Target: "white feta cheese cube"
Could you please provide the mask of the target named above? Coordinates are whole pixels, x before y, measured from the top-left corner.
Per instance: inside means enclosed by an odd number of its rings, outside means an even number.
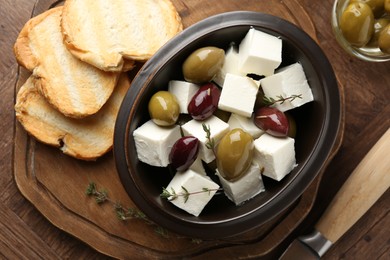
[[[198,158],[199,157],[208,164],[216,158],[212,150],[207,148],[205,144],[209,141],[206,137],[206,133],[203,128],[202,124],[204,123],[206,126],[210,128],[211,135],[210,137],[217,143],[223,136],[225,134],[229,131],[229,125],[217,117],[213,115],[207,119],[203,121],[192,120],[182,125],[182,129],[185,136],[190,135],[194,136],[199,139],[200,143]]]
[[[265,188],[262,179],[260,167],[256,164],[252,164],[245,174],[239,179],[233,182],[227,180],[222,177],[217,170],[217,176],[218,176],[226,196],[237,205],[239,205],[248,200],[254,197],[260,193],[265,191]]]
[[[172,148],[174,144],[181,136],[180,127],[176,125],[171,127],[162,127],[157,125],[151,120],[150,120],[134,130],[133,134],[135,142],[138,159],[143,162],[153,166],[164,167],[168,166],[169,162],[169,155]]]
[[[242,41],[239,46],[239,68],[241,72],[245,72],[247,74],[253,73],[254,74],[268,76],[274,74],[275,69],[281,64],[282,58],[282,40],[279,38],[269,34],[251,28],[246,35]]]
[[[218,105],[218,108],[222,110],[238,114],[248,118],[251,117],[254,107],[259,86],[258,86],[254,80],[248,77],[244,76],[239,76],[232,74],[228,73],[226,76]]]
[[[190,169],[184,172],[180,172],[176,173],[174,177],[168,185],[166,189],[168,192],[177,194],[178,196],[172,200],[172,197],[168,198],[172,204],[195,216],[199,216],[202,211],[207,204],[211,199],[219,188],[219,185],[214,182],[208,177],[200,174]],[[189,193],[192,194],[188,196],[184,195]]]
[[[198,91],[199,87],[198,85],[184,81],[172,80],[168,82],[168,91],[173,94],[176,98],[179,104],[180,109],[180,113],[187,114],[188,114],[188,112],[187,108],[189,103],[196,92]]]
[[[222,67],[218,72],[213,80],[216,83],[221,87],[223,87],[223,85],[225,78],[226,74],[229,73],[242,76],[246,76],[246,73],[241,72],[238,66],[238,59],[239,59],[237,46],[236,47],[233,43],[228,49],[225,54],[225,59],[224,63]]]
[[[263,172],[262,174],[271,178],[275,180],[279,181],[284,178],[287,174],[291,172],[296,165],[294,142],[294,139],[289,137],[279,138],[281,137],[275,137],[265,133],[254,141],[255,148],[253,161],[258,164],[260,168],[264,168]]]
[[[193,162],[189,168],[190,169],[202,175],[206,176],[207,174],[204,167],[202,163],[202,161],[199,156],[198,156],[194,162]]]
[[[300,106],[313,100],[313,95],[310,87],[307,81],[302,65],[298,62],[288,66],[277,70],[275,74],[268,77],[262,79],[260,83],[266,97],[271,97],[278,100],[278,96],[282,96],[284,98],[290,97],[296,95],[301,95],[300,98],[295,98],[293,101],[287,100],[281,104],[279,102],[274,105],[277,108],[282,111],[286,111]]]
[[[250,118],[244,117],[233,113],[230,117],[227,123],[228,123],[231,130],[235,128],[240,128],[251,135],[254,139],[256,139],[261,136],[264,132],[264,131],[255,125],[254,122],[253,116]]]

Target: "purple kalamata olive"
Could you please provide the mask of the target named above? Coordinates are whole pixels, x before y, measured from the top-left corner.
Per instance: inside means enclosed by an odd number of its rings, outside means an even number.
[[[191,116],[196,120],[202,121],[206,119],[212,115],[215,111],[217,109],[219,100],[221,93],[220,89],[216,85],[212,83],[207,83],[199,88],[199,89],[194,95],[188,105],[188,111]]]
[[[284,113],[276,108],[272,107],[261,107],[255,111],[254,120],[255,125],[269,134],[275,136],[282,137],[287,136],[289,129],[289,123],[288,119]]]
[[[199,150],[199,141],[196,137],[192,136],[184,136],[176,141],[172,148],[169,156],[169,160],[172,167],[181,172],[187,170],[192,164],[196,160]]]

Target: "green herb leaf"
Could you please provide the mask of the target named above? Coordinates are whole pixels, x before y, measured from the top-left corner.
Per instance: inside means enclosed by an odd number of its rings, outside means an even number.
[[[202,123],[202,127],[206,134],[206,138],[207,140],[206,145],[205,143],[206,148],[213,150],[214,150],[215,144],[215,142],[213,138],[211,138],[211,131],[210,126],[208,126],[204,123]]]
[[[290,102],[296,99],[297,98],[302,98],[302,94],[298,94],[300,95],[292,95],[288,97],[284,97],[281,95],[277,96],[277,99],[275,99],[271,97],[263,96],[263,102],[268,106],[275,105],[273,104],[278,103],[282,104],[286,101],[289,100]]]
[[[103,190],[99,191],[96,186],[97,185],[93,182],[90,182],[87,188],[85,193],[89,196],[93,196],[98,204],[102,204],[104,202],[108,200],[107,190]]]
[[[203,189],[199,191],[189,192],[187,188],[183,186],[181,186],[183,192],[179,193],[176,193],[174,189],[171,187],[172,192],[170,192],[165,188],[163,188],[163,192],[160,195],[161,198],[164,198],[169,200],[170,201],[171,201],[178,198],[180,196],[182,196],[184,198],[184,202],[186,203],[191,195],[208,192],[210,196],[211,191],[215,191],[219,190],[219,188],[215,189],[211,189],[206,187],[202,188]]]
[[[160,226],[158,226],[155,230],[156,233],[165,238],[169,238],[169,234],[168,231]]]
[[[146,224],[155,226],[155,232],[161,236],[165,238],[170,238],[169,231],[157,225],[146,216],[143,212],[136,208],[126,208],[118,202],[113,202],[108,196],[108,192],[105,190],[98,190],[97,186],[94,182],[90,182],[87,187],[85,193],[87,195],[95,198],[96,203],[100,204],[104,202],[108,202],[112,204],[114,208],[116,215],[119,220],[124,221],[132,219],[138,219],[146,222]],[[169,199],[173,199],[177,198],[180,194],[177,194],[173,188],[171,193],[164,188],[161,197]],[[194,243],[201,243],[202,241],[198,239],[190,239]],[[191,195],[183,186],[183,190],[186,192],[183,194]],[[182,238],[186,239],[186,237],[176,236],[176,238]]]
[[[184,202],[186,203],[187,202],[190,195],[190,194],[187,189],[183,186],[180,187],[184,190],[183,198],[184,196]]]

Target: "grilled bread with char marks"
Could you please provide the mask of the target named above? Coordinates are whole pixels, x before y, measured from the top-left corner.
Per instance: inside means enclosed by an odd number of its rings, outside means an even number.
[[[119,80],[117,85],[110,98],[100,111],[93,115],[80,119],[70,118],[65,116],[50,105],[37,89],[34,78],[30,77],[20,89],[17,95],[15,109],[16,113],[16,117],[28,133],[33,136],[39,141],[52,146],[58,147],[66,154],[79,159],[88,160],[94,160],[109,151],[113,145],[113,138],[115,122],[120,105],[130,85],[130,81],[127,75],[123,73]]]
[[[57,7],[49,10],[29,20],[21,31],[14,46],[14,51],[18,63],[32,72],[32,80],[37,88],[46,99],[50,103],[60,112],[69,117],[80,118],[94,114],[104,105],[110,96],[116,84],[119,74],[115,73],[102,71],[93,66],[78,59],[69,52],[63,42],[63,38],[60,25],[62,10],[63,7]]]
[[[146,61],[164,44],[183,29],[181,19],[172,3],[168,0],[116,0],[112,1],[102,0],[67,0],[64,5],[63,15],[61,24],[65,42],[68,48],[76,57],[97,67],[106,71],[122,71],[128,61]]]

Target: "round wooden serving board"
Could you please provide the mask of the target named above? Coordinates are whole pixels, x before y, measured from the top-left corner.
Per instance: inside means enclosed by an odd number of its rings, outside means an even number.
[[[99,189],[105,189],[112,200],[126,207],[135,208],[135,206],[123,188],[116,171],[113,154],[109,153],[94,162],[79,161],[63,154],[60,150],[37,142],[27,134],[21,125],[16,121],[14,152],[14,177],[20,191],[52,224],[78,238],[98,251],[109,256],[122,259],[157,258],[202,258],[206,257],[243,258],[262,257],[269,258],[307,215],[312,207],[322,175],[318,176],[297,202],[280,215],[276,216],[264,225],[243,235],[225,240],[199,241],[177,235],[171,232],[160,234],[158,225],[150,224],[141,219],[118,220],[112,203],[108,202],[98,205],[93,198],[86,196],[85,192],[89,182],[94,182]],[[299,26],[315,40],[316,34],[314,25],[302,6],[295,0],[273,0],[261,1],[255,0],[237,1],[233,0],[205,1],[173,0],[183,22],[185,28],[209,16],[227,11],[244,10],[257,11],[272,14],[283,18]],[[38,0],[32,16],[34,16],[61,2],[60,1]],[[344,118],[336,143],[327,163],[331,160],[341,145],[343,133]],[[30,74],[21,67],[15,94]],[[344,103],[343,88],[339,85],[343,105]]]

